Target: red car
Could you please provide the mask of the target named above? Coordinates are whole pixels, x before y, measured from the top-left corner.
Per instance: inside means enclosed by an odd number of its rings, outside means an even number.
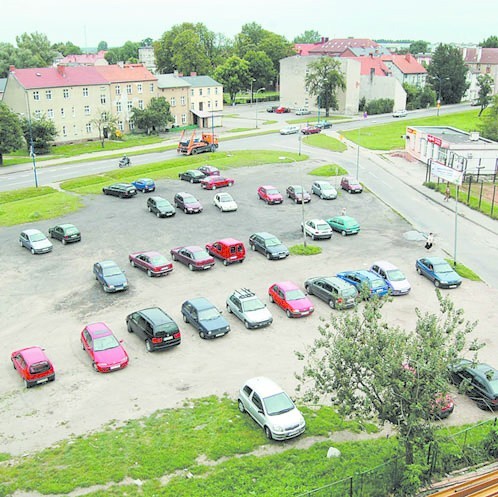
[[[214,242],[211,244],[206,244],[206,249],[209,254],[222,260],[225,266],[232,263],[239,262],[241,263],[245,260],[246,252],[243,242],[232,238],[226,238]]]
[[[283,197],[278,190],[274,186],[270,185],[265,185],[259,187],[257,192],[260,199],[265,201],[268,204],[279,204],[283,202]]]
[[[196,270],[206,270],[214,266],[215,262],[214,258],[208,254],[208,252],[203,248],[199,246],[183,246],[174,248],[170,251],[173,261],[178,261],[188,266],[191,271]]]
[[[278,114],[286,113],[290,113],[290,109],[286,107],[282,106],[280,106],[276,108],[274,112]]]
[[[99,322],[85,326],[81,333],[81,342],[83,350],[87,352],[91,359],[93,368],[98,372],[106,373],[125,368],[129,362],[129,358],[121,343],[113,334],[111,330],[107,327],[105,323]]]
[[[17,371],[23,380],[25,387],[29,388],[36,385],[55,380],[55,371],[51,362],[45,354],[42,348],[35,346],[25,348],[12,352],[11,359],[13,366]]]
[[[170,273],[173,269],[173,265],[166,257],[159,253],[154,251],[146,251],[144,252],[136,252],[129,255],[129,261],[132,267],[137,267],[147,272],[149,277],[164,275]]]
[[[203,166],[201,166],[197,169],[200,171],[205,175],[208,176],[220,175],[220,173],[219,169],[213,166],[205,165]]]
[[[321,128],[317,126],[306,126],[301,129],[301,133],[307,135],[320,133],[321,132]]]
[[[275,303],[284,310],[289,318],[294,317],[302,317],[311,314],[314,310],[312,302],[299,288],[295,283],[288,281],[276,283],[269,288],[269,298],[271,302]]]
[[[224,187],[228,186],[229,187],[233,185],[235,181],[234,179],[222,177],[223,176],[214,175],[212,176],[208,176],[200,181],[202,188],[207,189],[215,190],[217,188]]]

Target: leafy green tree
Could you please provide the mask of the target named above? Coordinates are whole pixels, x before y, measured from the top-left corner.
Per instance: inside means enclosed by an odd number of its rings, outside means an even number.
[[[293,43],[298,44],[307,44],[316,43],[320,42],[322,37],[321,36],[319,32],[315,30],[307,30],[303,33],[299,35],[294,38]]]
[[[342,414],[363,420],[376,418],[381,424],[389,423],[397,433],[404,450],[406,465],[414,464],[414,452],[416,447],[423,447],[434,438],[434,412],[437,408],[437,399],[445,398],[449,388],[449,377],[448,368],[465,352],[479,349],[476,343],[467,344],[467,339],[477,324],[464,321],[464,310],[456,308],[448,297],[443,297],[437,288],[436,293],[439,304],[439,314],[434,314],[415,309],[417,320],[414,330],[409,332],[386,321],[381,312],[386,302],[376,297],[366,301],[362,311],[357,308],[352,312],[334,314],[318,328],[320,335],[308,351],[298,353],[299,358],[306,361],[302,374],[298,376],[305,393],[305,400],[318,400],[322,395],[332,399]]]
[[[492,35],[494,36],[490,36],[482,42],[480,44],[481,47],[486,48],[498,48],[498,36]]]
[[[108,50],[108,43],[105,41],[100,41],[97,47],[98,52],[99,51],[104,50]]]
[[[193,30],[185,30],[176,36],[172,44],[173,55],[171,61],[175,69],[187,75],[193,72],[200,74],[207,74],[211,68],[210,61],[204,50],[199,35]]]
[[[429,42],[423,41],[424,40],[419,40],[411,43],[408,50],[410,54],[427,53],[429,50]]]
[[[7,77],[9,72],[9,67],[14,64],[15,66],[15,54],[17,50],[12,44],[8,43],[4,43],[0,42],[0,77],[3,78]]]
[[[24,145],[21,123],[18,115],[11,111],[6,104],[0,101],[0,166],[3,165],[3,155],[19,149]]]
[[[459,103],[469,86],[466,80],[466,76],[468,69],[463,59],[462,54],[458,48],[445,44],[440,44],[433,53],[431,61],[427,69],[428,73],[428,81],[433,89],[441,98],[441,102],[447,104],[452,104]]]
[[[121,47],[110,48],[105,55],[105,58],[109,64],[117,64],[118,62],[133,63],[138,62],[138,49],[140,48],[141,44],[137,42],[128,41]]]
[[[141,41],[141,46],[144,47],[151,47],[153,43],[153,39],[149,37],[147,37]]]
[[[248,62],[236,56],[229,57],[225,63],[217,67],[214,73],[214,78],[219,82],[223,84],[225,92],[229,94],[231,102],[235,104],[235,98],[238,92],[247,89],[250,84],[251,78]]]
[[[330,57],[326,56],[318,59],[308,64],[308,71],[305,77],[305,87],[309,94],[317,97],[317,105],[321,108],[325,108],[325,114],[328,118],[330,109],[337,110],[338,108],[337,91],[346,89],[346,84],[344,75],[341,70],[339,61]]]
[[[54,51],[59,52],[64,56],[71,55],[78,55],[82,54],[82,49],[71,42],[67,41],[66,43],[61,42],[53,44],[52,47]]]
[[[268,31],[267,34],[260,44],[258,50],[263,50],[272,61],[274,69],[278,74],[280,67],[280,60],[289,56],[295,55],[294,45],[282,36]]]
[[[91,120],[90,122],[97,127],[99,134],[99,139],[101,142],[102,149],[105,145],[105,139],[114,136],[117,128],[117,124],[118,118],[115,116],[102,109],[100,112],[99,117]]]
[[[169,123],[175,122],[170,110],[170,105],[164,97],[159,97],[157,98],[152,98],[148,106],[144,109],[132,108],[132,119],[136,127],[140,129],[145,130],[147,134],[151,134],[153,132],[157,132],[161,129],[165,129]]]
[[[393,111],[394,104],[394,100],[385,98],[383,99],[376,99],[369,101],[366,105],[365,109],[368,115],[372,115],[390,113]]]
[[[56,54],[46,35],[36,32],[30,34],[26,33],[16,37],[17,46],[20,51],[24,51],[31,54],[31,58],[23,57],[24,60],[31,60],[33,65],[25,66],[18,66],[21,67],[47,67],[52,64]]]
[[[44,116],[35,118],[31,118],[31,124],[25,116],[21,120],[22,131],[27,144],[28,150],[30,150],[31,142],[31,138],[32,136],[34,153],[38,155],[48,154],[50,152],[50,148],[57,135],[57,130],[53,121]]]
[[[264,51],[248,51],[244,58],[249,64],[250,75],[253,80],[253,88],[256,92],[257,89],[270,86],[275,79],[276,73],[273,67],[273,64]]]
[[[491,98],[490,97],[493,91],[494,81],[491,75],[487,74],[480,74],[477,78],[479,88],[478,95],[478,103],[480,106],[480,111],[478,116],[480,117],[483,112],[489,104]]]
[[[404,82],[403,87],[407,95],[406,106],[407,110],[426,108],[430,106],[434,106],[436,102],[436,95],[430,86],[426,85],[422,88],[418,86],[408,84]]]
[[[247,23],[242,26],[241,31],[235,38],[235,48],[236,54],[243,59],[248,51],[256,51],[261,48],[261,44],[263,40],[268,32],[262,28],[262,26],[254,22]]]
[[[482,120],[479,127],[479,130],[482,136],[489,139],[494,141],[498,141],[498,95],[495,95],[492,99],[492,105],[483,113]]]

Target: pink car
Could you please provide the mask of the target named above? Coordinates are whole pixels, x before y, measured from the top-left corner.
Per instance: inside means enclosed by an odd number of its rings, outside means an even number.
[[[279,204],[283,202],[283,197],[276,187],[269,185],[265,185],[259,187],[257,192],[260,199],[264,201],[268,204]]]
[[[99,322],[85,326],[81,333],[81,342],[83,349],[87,352],[91,359],[93,368],[98,372],[110,372],[125,368],[129,362],[129,358],[127,353],[112,332],[105,323]]]
[[[32,346],[12,352],[11,359],[13,366],[17,371],[23,380],[26,389],[46,382],[55,380],[55,372],[54,367],[42,348],[36,346]]]
[[[289,318],[294,317],[302,317],[311,314],[314,310],[312,302],[299,288],[296,284],[290,281],[283,281],[285,282],[274,283],[269,289],[269,298],[271,302],[275,303],[284,310]]]

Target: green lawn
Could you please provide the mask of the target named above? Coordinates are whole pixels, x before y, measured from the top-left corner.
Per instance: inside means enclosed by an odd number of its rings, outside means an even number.
[[[401,135],[406,135],[406,126],[451,126],[466,131],[473,131],[477,129],[479,121],[478,114],[478,110],[474,109],[465,112],[450,114],[423,118],[415,118],[409,113],[407,118],[401,118],[395,122],[387,124],[370,126],[361,128],[361,131],[356,130],[346,131],[342,130],[338,131],[349,140],[359,144],[363,147],[375,150],[388,150],[404,148],[405,142]],[[375,115],[370,118],[375,120]]]
[[[322,248],[318,246],[310,245],[307,244],[306,247],[302,244],[296,244],[298,245],[294,245],[289,248],[289,252],[294,255],[304,255],[306,256],[319,254],[322,252]]]
[[[347,170],[336,164],[327,164],[314,169],[307,174],[315,176],[322,176],[326,177],[333,176],[343,176],[349,174]]]
[[[308,145],[326,149],[331,151],[342,152],[347,150],[347,146],[341,141],[323,134],[316,134],[310,135],[302,139]]]

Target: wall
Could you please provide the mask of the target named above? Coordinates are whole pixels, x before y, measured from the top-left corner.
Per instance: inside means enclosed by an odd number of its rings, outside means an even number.
[[[406,108],[406,94],[400,82],[395,77],[373,76],[361,76],[360,91],[360,98],[365,98],[367,102],[379,99],[390,99],[394,100],[394,105],[393,110],[400,110]]]

